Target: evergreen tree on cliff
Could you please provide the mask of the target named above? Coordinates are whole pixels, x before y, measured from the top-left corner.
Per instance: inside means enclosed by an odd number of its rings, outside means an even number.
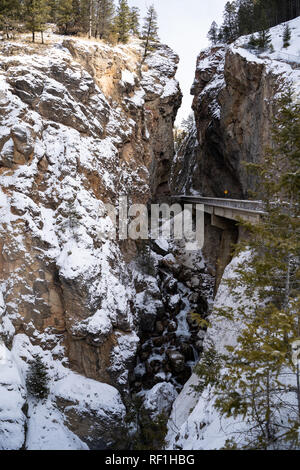
[[[139,36],[139,26],[140,16],[140,12],[139,8],[135,7],[132,7],[130,10],[130,33],[136,36]]]
[[[83,13],[82,4],[81,0],[72,0],[73,12],[74,22],[73,27],[73,31],[71,32],[77,33],[81,30],[83,30],[83,26],[84,22]]]
[[[258,3],[254,5],[254,10],[259,17],[258,23],[257,24],[259,32],[258,40],[257,44],[260,49],[264,50],[269,49],[267,48],[271,46],[271,37],[268,26],[269,24],[268,15],[267,4],[263,4],[261,7]]]
[[[36,398],[41,399],[46,399],[49,393],[48,383],[49,379],[47,369],[40,356],[38,354],[32,363],[29,367],[26,379],[26,386],[29,393]]]
[[[155,49],[153,43],[157,42],[159,41],[158,30],[158,20],[157,13],[153,4],[148,8],[146,17],[144,19],[144,23],[142,31],[142,35],[144,42],[144,60],[151,51]]]
[[[255,24],[253,16],[254,12],[254,5],[253,0],[239,0],[237,3],[238,7],[237,12],[237,23],[238,23],[237,27],[239,36],[247,35],[255,31]]]
[[[95,37],[99,37],[100,39],[104,39],[108,40],[110,36],[112,29],[113,18],[115,10],[114,8],[114,4],[112,0],[96,0],[95,29]]]
[[[40,31],[42,39],[43,44],[43,31],[45,30],[45,26],[50,16],[50,8],[48,0],[25,0],[25,17],[26,27],[31,31],[32,35],[32,42],[35,42],[35,33]]]
[[[242,448],[261,449],[299,448],[300,412],[300,386],[299,361],[295,361],[293,355],[293,346],[300,341],[300,166],[300,104],[294,101],[293,94],[289,90],[278,103],[278,113],[274,120],[272,146],[266,152],[264,162],[248,166],[259,174],[265,214],[258,224],[242,223],[252,236],[248,240],[239,244],[236,250],[241,251],[247,250],[249,254],[236,269],[236,277],[227,283],[235,300],[235,307],[219,309],[216,313],[232,323],[232,328],[238,328],[239,332],[236,345],[227,347],[228,353],[221,368],[224,372],[220,376],[216,389],[217,400],[216,405],[222,415],[240,418],[247,424],[242,441]],[[238,444],[232,441],[230,445],[234,447]]]
[[[13,30],[17,20],[20,16],[21,10],[21,6],[18,0],[1,0],[0,5],[0,28],[5,34],[8,40],[10,38],[9,33]]]
[[[71,0],[58,0],[55,11],[56,23],[58,25],[59,29],[62,34],[68,34],[70,33],[70,29],[72,26],[74,22],[75,17],[73,5],[73,1]]]
[[[230,43],[234,41],[238,36],[237,23],[237,16],[236,3],[234,2],[227,2],[225,6],[224,17],[224,21],[222,27],[223,35],[225,42]]]
[[[90,38],[92,35],[95,19],[94,14],[94,3],[90,0],[73,0],[74,20],[74,30],[77,32],[81,32],[87,34]]]
[[[117,14],[115,20],[115,28],[118,42],[123,43],[127,43],[129,37],[130,25],[130,8],[129,8],[127,0],[119,0],[119,4],[117,10]]]
[[[216,22],[214,20],[208,32],[208,38],[213,46],[214,45],[218,42],[218,26]]]
[[[268,48],[272,49],[271,36],[271,35],[268,29],[264,29],[264,27],[259,33],[257,43],[258,48],[264,51],[265,50],[269,49]]]
[[[283,48],[288,48],[290,46],[291,36],[291,30],[289,26],[289,24],[286,24],[284,29],[283,38]]]

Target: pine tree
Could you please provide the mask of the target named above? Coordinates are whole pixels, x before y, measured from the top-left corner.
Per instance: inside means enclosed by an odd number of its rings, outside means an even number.
[[[214,20],[210,28],[207,36],[211,43],[214,45],[218,42],[218,26],[216,22]]]
[[[257,44],[258,48],[264,51],[271,47],[271,36],[269,30],[270,22],[268,16],[268,2],[260,3],[262,2],[258,2],[254,4],[254,13],[257,18],[255,26],[259,32]]]
[[[225,42],[223,31],[223,27],[220,27],[219,30],[217,40],[218,38],[218,42],[222,43]]]
[[[144,59],[146,58],[150,51],[154,50],[153,42],[154,43],[159,41],[158,33],[157,14],[153,4],[148,8],[146,17],[144,19],[144,23],[142,31],[142,35],[144,42]]]
[[[230,43],[234,41],[238,36],[237,14],[236,7],[236,2],[230,2],[228,1],[225,6],[224,17],[224,21],[222,27],[223,35],[225,42]]]
[[[8,40],[10,32],[14,29],[17,20],[20,16],[21,10],[21,6],[18,0],[1,0],[0,5],[0,28],[3,30]]]
[[[47,398],[49,394],[49,390],[48,385],[49,379],[47,371],[47,368],[43,362],[41,356],[37,355],[34,360],[30,365],[28,371],[26,379],[26,386],[29,393],[33,396],[39,399],[43,399]]]
[[[73,24],[72,33],[77,33],[84,30],[84,25],[86,21],[84,8],[82,6],[82,1],[80,0],[72,0],[73,14]]]
[[[49,22],[52,23],[57,24],[57,9],[58,1],[60,0],[48,0],[49,12]]]
[[[238,266],[235,278],[228,282],[237,307],[219,309],[216,313],[230,322],[242,324],[236,346],[227,346],[228,354],[220,369],[223,373],[216,387],[217,400],[216,405],[222,415],[240,417],[247,423],[247,431],[244,441],[244,447],[254,449],[299,448],[300,412],[300,385],[299,364],[295,364],[292,359],[292,344],[300,338],[300,297],[299,293],[300,279],[300,104],[294,101],[290,89],[278,103],[278,112],[273,124],[273,146],[266,151],[264,162],[248,166],[259,174],[263,198],[265,215],[258,224],[243,223],[252,237],[237,246],[237,251],[250,250],[251,255]]]
[[[286,24],[284,29],[283,38],[283,48],[288,48],[290,46],[291,34],[291,30],[289,24]]]
[[[47,0],[25,0],[25,16],[26,26],[32,33],[32,42],[35,42],[35,33],[40,31],[42,39],[43,44],[43,33],[46,24],[49,18],[50,12],[50,8]]]
[[[112,0],[96,0],[96,8],[95,33],[95,37],[99,36],[100,39],[104,39],[108,40],[110,36],[112,29],[113,18],[114,12],[114,4]]]
[[[119,4],[117,10],[117,14],[115,20],[115,26],[117,37],[118,42],[122,43],[126,43],[128,42],[130,27],[130,10],[128,5],[127,0],[119,0]]]
[[[238,32],[238,36],[247,35],[255,30],[253,14],[254,14],[254,8],[253,10],[254,5],[253,0],[237,0],[237,12]]]
[[[56,23],[58,26],[62,34],[68,34],[74,22],[74,16],[73,1],[71,0],[58,0],[56,6],[55,13],[56,19]]]
[[[263,51],[269,49],[267,48],[272,48],[271,37],[270,33],[268,29],[262,29],[259,33],[257,41],[257,47]]]
[[[254,48],[258,47],[258,40],[253,33],[252,35],[251,33],[250,39],[249,37],[248,45],[250,48]]]
[[[130,10],[130,33],[136,36],[139,36],[139,28],[140,12],[139,8],[135,7],[132,7]]]
[[[222,360],[226,359],[225,357],[223,358],[217,351],[214,344],[212,343],[207,346],[201,357],[201,359],[194,369],[194,372],[199,378],[197,385],[193,386],[194,390],[201,394],[208,386],[212,386],[219,385],[220,379],[221,368]]]

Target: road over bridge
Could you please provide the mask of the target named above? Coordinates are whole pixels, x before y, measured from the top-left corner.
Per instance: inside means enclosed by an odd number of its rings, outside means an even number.
[[[188,204],[200,204],[204,206],[204,211],[207,215],[205,218],[205,238],[203,252],[206,258],[215,269],[215,293],[216,293],[225,268],[231,262],[234,246],[238,241],[249,237],[248,230],[243,226],[238,224],[239,219],[253,224],[258,223],[264,214],[264,205],[262,201],[242,200],[223,198],[203,197],[199,195],[174,195],[171,200],[181,205]]]
[[[203,204],[205,213],[211,214],[211,224],[218,226],[221,222],[220,218],[233,221],[237,221],[240,219],[254,223],[258,222],[264,213],[263,203],[260,201],[244,200],[240,200],[224,198],[215,198],[203,197],[199,195],[176,195],[171,198],[181,204]]]

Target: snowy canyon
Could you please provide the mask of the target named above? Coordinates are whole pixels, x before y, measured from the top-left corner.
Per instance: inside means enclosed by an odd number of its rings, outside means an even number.
[[[228,435],[220,425],[209,388],[200,395],[189,386],[198,381],[192,370],[210,336],[221,347],[234,341],[234,334],[213,320],[210,329],[200,327],[189,314],[196,311],[204,319],[213,317],[214,307],[232,302],[223,280],[232,275],[236,259],[231,260],[231,244],[243,235],[233,221],[224,228],[212,227],[209,214],[205,214],[205,244],[202,252],[187,252],[184,241],[165,240],[145,241],[99,239],[98,233],[108,233],[113,223],[103,207],[106,203],[116,204],[120,195],[126,195],[131,203],[147,204],[167,200],[173,194],[197,194],[221,198],[227,188],[232,198],[246,199],[256,183],[246,172],[241,162],[260,162],[263,149],[269,142],[274,99],[281,90],[283,78],[289,80],[300,90],[300,71],[297,65],[279,55],[279,26],[271,29],[275,51],[260,57],[243,48],[243,37],[231,46],[218,45],[199,53],[193,87],[195,126],[174,155],[173,125],[181,102],[181,92],[175,76],[179,57],[167,46],[161,45],[143,61],[141,41],[132,39],[127,45],[112,46],[96,41],[48,35],[46,45],[33,45],[25,41],[3,42],[0,47],[0,340],[0,449],[87,449],[128,448],[130,436],[128,417],[133,397],[140,397],[150,417],[154,418],[164,411],[168,418],[167,449],[205,449],[222,447]],[[48,366],[50,393],[46,401],[35,400],[26,391],[26,375],[29,365],[37,353]],[[294,36],[300,35],[300,20],[289,21]]]

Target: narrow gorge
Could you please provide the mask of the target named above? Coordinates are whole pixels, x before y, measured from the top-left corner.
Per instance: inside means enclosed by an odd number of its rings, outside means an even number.
[[[232,245],[247,235],[235,221],[205,215],[205,243],[202,251],[186,250],[187,240],[162,239],[152,240],[112,239],[113,221],[107,206],[120,207],[120,197],[126,196],[128,205],[170,202],[175,195],[200,195],[204,197],[224,198],[224,191],[230,199],[247,200],[256,188],[256,178],[247,172],[243,162],[256,163],[261,161],[265,147],[271,144],[271,125],[275,110],[274,103],[285,79],[300,87],[300,67],[266,54],[259,58],[244,48],[242,38],[231,45],[218,45],[202,51],[198,57],[192,93],[195,122],[174,153],[174,124],[182,97],[176,75],[179,58],[168,46],[160,44],[144,59],[141,40],[131,38],[128,44],[112,46],[100,41],[59,36],[49,32],[45,46],[22,41],[3,41],[0,46],[0,334],[0,449],[95,449],[128,449],[141,430],[133,424],[142,410],[150,420],[163,419],[164,445],[168,450],[222,448],[227,436],[217,428],[218,415],[213,408],[209,389],[202,394],[189,387],[198,383],[193,371],[210,336],[221,347],[232,339],[225,323],[221,328],[214,321],[214,308],[232,301],[223,279],[231,276],[236,259],[232,259]],[[45,401],[32,398],[26,388],[26,373],[36,354],[48,365],[49,395]],[[300,34],[300,23],[296,18],[294,26]],[[195,320],[193,313],[199,314],[204,323]]]

